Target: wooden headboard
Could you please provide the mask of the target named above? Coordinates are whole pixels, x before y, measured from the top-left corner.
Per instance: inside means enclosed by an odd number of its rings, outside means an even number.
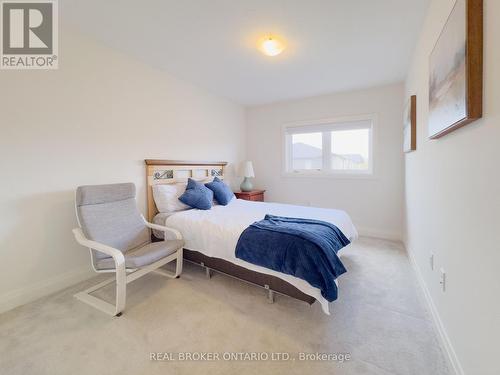
[[[211,179],[216,176],[223,179],[225,174],[225,168],[228,162],[200,162],[172,160],[165,160],[145,159],[146,169],[147,191],[147,218],[151,223],[158,211],[153,198],[152,185],[164,184],[185,183],[189,177],[201,181]]]

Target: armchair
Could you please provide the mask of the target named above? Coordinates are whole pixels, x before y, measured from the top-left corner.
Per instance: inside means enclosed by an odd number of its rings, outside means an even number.
[[[77,243],[90,249],[92,268],[99,273],[115,273],[115,276],[100,283],[75,295],[76,298],[112,316],[120,316],[125,308],[126,298],[126,285],[149,272],[155,272],[171,278],[178,278],[182,271],[183,251],[184,242],[181,235],[177,230],[163,226],[147,222],[137,209],[135,197],[136,189],[133,183],[84,186],[77,187],[75,203],[79,228],[72,229]],[[116,300],[115,305],[111,304],[89,294],[111,283],[116,280]],[[151,243],[151,229],[159,230],[165,232],[164,241]],[[176,260],[176,267],[175,274],[159,268],[163,265]]]

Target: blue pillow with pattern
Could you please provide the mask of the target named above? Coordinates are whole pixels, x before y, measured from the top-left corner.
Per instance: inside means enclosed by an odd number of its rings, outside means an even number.
[[[187,186],[185,192],[178,198],[181,202],[193,208],[197,208],[203,210],[208,210],[212,207],[213,199],[213,192],[201,183],[200,183],[190,178],[189,177]]]
[[[215,177],[213,181],[204,185],[210,189],[213,193],[217,202],[221,205],[227,205],[235,196],[234,194],[227,184],[225,184],[222,180],[217,177]]]

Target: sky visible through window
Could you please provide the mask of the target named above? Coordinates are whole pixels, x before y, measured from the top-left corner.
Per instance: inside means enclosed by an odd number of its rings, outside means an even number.
[[[307,133],[305,134],[294,134],[293,137],[293,143],[303,143],[317,148],[322,149],[322,134],[320,133]]]
[[[332,132],[332,152],[336,154],[342,154],[340,155],[351,154],[358,154],[362,156],[365,161],[368,160],[369,144],[369,129],[355,129],[353,130],[345,130]]]

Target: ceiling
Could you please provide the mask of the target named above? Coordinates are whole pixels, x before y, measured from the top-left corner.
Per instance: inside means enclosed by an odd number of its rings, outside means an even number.
[[[404,80],[429,0],[146,0],[66,0],[60,3],[61,21],[71,25],[112,47],[134,56],[179,78],[246,106],[251,106],[290,99],[388,84]],[[287,48],[281,55],[274,57],[265,56],[256,49],[256,41],[270,32],[286,38]]]

